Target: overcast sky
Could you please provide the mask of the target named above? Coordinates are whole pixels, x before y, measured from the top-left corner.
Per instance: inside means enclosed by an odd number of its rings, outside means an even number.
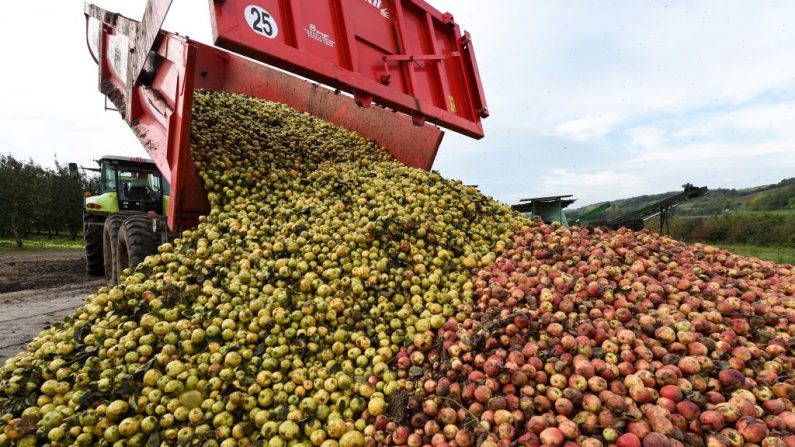
[[[472,33],[491,115],[485,122],[486,137],[478,142],[448,131],[434,167],[448,177],[459,178],[504,201],[549,194],[575,194],[581,204],[677,189],[686,182],[713,187],[749,187],[795,176],[795,1],[517,1],[429,0],[439,10],[452,12],[460,25]],[[6,2],[0,21],[0,37],[4,66],[0,73],[0,151],[51,165],[54,157],[87,165],[103,154],[146,155],[117,113],[103,111],[103,98],[96,88],[97,69],[86,48],[82,0],[52,0],[44,2]],[[164,27],[204,42],[211,42],[207,0],[176,0]],[[139,19],[145,0],[96,0],[100,6]]]

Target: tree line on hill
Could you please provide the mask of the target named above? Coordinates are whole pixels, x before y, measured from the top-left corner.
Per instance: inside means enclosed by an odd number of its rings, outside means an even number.
[[[773,184],[743,189],[727,189],[721,188],[710,190],[707,195],[687,202],[676,208],[670,222],[671,236],[691,242],[699,242],[733,244],[747,244],[767,246],[795,247],[795,178],[789,178]],[[611,206],[599,216],[594,216],[595,219],[610,220],[664,199],[679,192],[670,192],[662,194],[637,196],[632,198],[611,201]],[[569,220],[601,204],[595,204],[566,212]],[[655,217],[647,221],[646,226],[653,231],[659,231],[659,221]]]
[[[0,237],[14,239],[18,248],[22,248],[24,239],[36,234],[45,234],[49,237],[65,235],[74,241],[82,231],[82,216],[84,192],[97,190],[97,177],[78,172],[70,172],[68,166],[64,166],[56,160],[54,168],[44,167],[30,160],[17,159],[11,155],[0,154]]]
[[[724,188],[710,189],[706,195],[685,203],[676,208],[675,215],[680,216],[709,216],[726,212],[740,211],[759,212],[790,210],[795,211],[795,178],[789,178],[773,184],[743,189],[730,189]],[[648,195],[643,195],[625,199],[612,200],[608,209],[596,217],[607,220],[611,220],[679,193],[682,191],[672,191],[667,193]],[[565,211],[570,220],[602,204],[603,202]]]
[[[795,214],[778,214],[762,212],[760,213],[726,213],[709,216],[687,217],[676,217],[671,220],[670,226],[671,236],[675,238],[692,242],[698,242],[736,244],[745,244],[767,246],[795,247]],[[650,219],[646,226],[654,231],[659,231],[658,220]]]
[[[787,209],[795,210],[795,178],[784,180],[771,189],[762,194],[758,194],[749,200],[748,206],[751,210],[760,211],[769,211]]]

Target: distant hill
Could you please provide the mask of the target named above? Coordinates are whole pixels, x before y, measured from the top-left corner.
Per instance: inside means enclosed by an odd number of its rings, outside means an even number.
[[[766,185],[743,189],[711,189],[706,195],[683,204],[676,208],[675,215],[681,217],[710,216],[723,213],[727,211],[736,212],[795,212],[795,178],[789,178],[775,184]],[[630,198],[610,201],[611,206],[599,215],[591,218],[610,220],[669,197],[681,192],[681,190],[659,194],[638,196]],[[586,212],[600,206],[603,202],[565,211],[570,221]]]

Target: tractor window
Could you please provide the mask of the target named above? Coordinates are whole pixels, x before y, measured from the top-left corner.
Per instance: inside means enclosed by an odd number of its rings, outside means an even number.
[[[102,193],[111,192],[116,192],[115,166],[109,163],[102,163],[101,170],[101,183],[102,181],[101,190]]]
[[[122,200],[133,201],[152,201],[159,200],[162,188],[159,173],[156,171],[127,169],[120,166],[118,174],[119,186],[120,187],[119,196]]]

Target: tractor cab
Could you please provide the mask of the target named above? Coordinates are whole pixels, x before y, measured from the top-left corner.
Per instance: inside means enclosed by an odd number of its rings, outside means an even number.
[[[155,163],[147,159],[134,157],[104,156],[98,162],[100,166],[100,195],[86,198],[86,211],[90,213],[105,213],[109,214],[124,211],[152,212],[162,215],[167,208],[167,203],[169,192],[169,186],[157,169]]]

